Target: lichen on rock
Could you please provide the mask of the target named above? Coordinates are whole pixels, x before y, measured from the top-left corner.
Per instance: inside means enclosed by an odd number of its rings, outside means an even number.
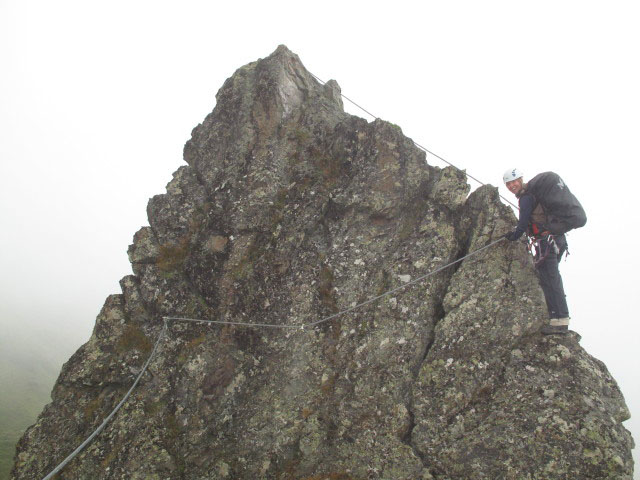
[[[496,189],[486,185],[470,195],[464,172],[428,165],[424,154],[395,125],[379,120],[370,123],[345,113],[336,81],[321,85],[286,47],[280,46],[271,56],[238,69],[218,92],[216,107],[194,131],[183,152],[186,164],[177,170],[165,193],[149,200],[149,226],[138,231],[128,251],[134,274],[121,280],[122,293],[108,297],[90,340],[65,364],[49,404],[20,441],[13,473],[15,479],[41,478],[78,445],[102,422],[132,383],[162,329],[164,316],[279,325],[306,325],[400,286],[406,288],[314,327],[293,330],[172,322],[137,390],[103,432],[65,468],[60,478],[309,479],[538,479],[591,478],[632,479],[632,438],[621,423],[630,416],[621,394],[607,370],[580,347],[577,333],[563,338],[544,338],[537,332],[544,319],[544,302],[529,256],[521,246],[500,243],[414,285],[408,282],[495,241],[514,224],[513,213],[499,202]]]

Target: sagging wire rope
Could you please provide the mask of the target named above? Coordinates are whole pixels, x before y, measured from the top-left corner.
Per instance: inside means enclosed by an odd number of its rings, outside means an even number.
[[[242,322],[225,321],[198,319],[179,317],[163,317],[164,320],[181,321],[193,322],[254,327],[260,327],[303,330],[307,328],[316,326],[320,324],[328,322],[338,317],[351,312],[362,307],[410,286],[420,282],[433,275],[451,266],[492,246],[506,238],[502,237],[454,261],[442,266],[415,279],[362,302],[353,306],[316,321],[304,324],[293,325],[289,324],[273,324]]]
[[[115,415],[128,399],[136,387],[149,365],[157,350],[161,340],[167,330],[168,326],[164,321],[164,325],[151,353],[130,389],[110,414],[106,417],[98,428],[79,446],[53,470],[41,480],[48,480],[50,479],[59,472],[72,460],[104,429],[107,424]]]
[[[441,156],[435,153],[413,140],[412,141],[415,146],[427,153],[437,158],[443,162],[463,173],[469,178],[484,186],[487,184],[483,182],[447,160]],[[382,120],[381,118],[373,114],[345,95],[341,91],[340,95],[346,100],[361,110],[377,120]],[[509,204],[519,210],[519,207],[513,203],[507,198],[500,194],[498,195]],[[314,74],[309,72],[315,79],[323,85],[327,84]]]
[[[410,286],[418,283],[462,261],[483,251],[504,240],[504,236],[457,259],[445,265],[439,267],[415,279],[362,302],[356,305],[316,321],[298,325],[241,322],[186,318],[163,316],[164,325],[156,341],[151,353],[130,389],[110,414],[106,417],[98,428],[79,446],[53,470],[41,480],[49,480],[60,471],[84,449],[105,427],[129,398],[147,369],[156,352],[161,341],[168,329],[168,321],[180,321],[251,327],[289,329],[296,329],[300,331],[328,322],[342,315],[346,314]]]

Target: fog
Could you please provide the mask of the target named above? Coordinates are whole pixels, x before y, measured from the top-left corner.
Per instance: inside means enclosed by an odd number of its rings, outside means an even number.
[[[132,272],[125,253],[137,229],[146,224],[147,199],[161,193],[182,161],[182,149],[192,130],[215,106],[215,93],[239,66],[270,54],[281,42],[298,54],[307,68],[323,80],[336,79],[345,94],[376,115],[400,126],[406,135],[513,198],[500,183],[503,171],[515,165],[529,177],[548,169],[558,172],[583,204],[589,219],[585,227],[568,235],[571,255],[561,265],[572,321],[570,328],[582,334],[582,347],[605,363],[619,384],[633,416],[625,425],[639,439],[640,385],[635,368],[639,343],[636,237],[639,217],[635,203],[640,154],[640,66],[638,59],[640,9],[635,2],[507,2],[426,2],[418,8],[411,2],[322,2],[305,11],[299,2],[254,2],[215,7],[213,2],[108,2],[1,0],[0,5],[0,171],[0,326],[5,345],[19,346],[18,351],[41,352],[34,362],[50,362],[56,370],[91,334],[95,318],[108,294],[119,293],[118,279]],[[372,119],[345,101],[348,112]],[[446,166],[436,158],[427,156],[428,164]]]

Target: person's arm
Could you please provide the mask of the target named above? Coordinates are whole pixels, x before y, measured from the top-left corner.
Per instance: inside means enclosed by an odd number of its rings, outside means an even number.
[[[515,230],[505,235],[508,240],[514,241],[518,240],[527,229],[534,207],[534,197],[530,194],[525,194],[519,198],[519,219]]]

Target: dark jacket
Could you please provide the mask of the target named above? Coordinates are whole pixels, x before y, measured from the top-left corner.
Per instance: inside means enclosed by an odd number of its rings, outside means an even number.
[[[533,228],[533,224],[540,227],[547,221],[541,204],[537,202],[533,195],[527,192],[527,185],[523,184],[523,189],[517,196],[519,203],[519,219],[514,234],[515,240],[521,237],[523,233],[528,232],[532,235],[536,233]]]

